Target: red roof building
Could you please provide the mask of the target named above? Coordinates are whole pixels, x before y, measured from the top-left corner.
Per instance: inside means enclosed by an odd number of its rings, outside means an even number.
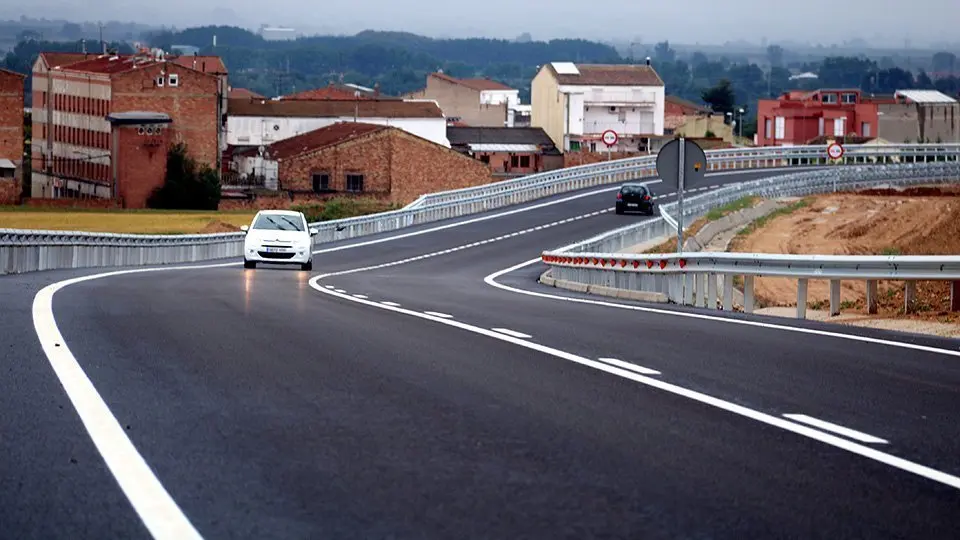
[[[219,58],[202,56],[166,57],[159,51],[142,50],[132,55],[61,53],[41,53],[33,67],[32,196],[39,198],[92,197],[117,199],[124,207],[143,207],[152,190],[162,184],[165,171],[166,150],[172,143],[183,142],[197,163],[213,166],[220,162],[226,102],[226,68]]]
[[[868,140],[878,137],[878,103],[870,98],[865,98],[859,89],[822,89],[814,91],[792,91],[784,93],[778,99],[758,100],[757,146],[777,146],[804,145],[824,137],[855,137]]]

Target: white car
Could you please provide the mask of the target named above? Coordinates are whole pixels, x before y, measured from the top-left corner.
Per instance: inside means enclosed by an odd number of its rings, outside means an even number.
[[[318,229],[310,228],[307,220],[302,212],[283,210],[261,210],[254,217],[250,226],[242,225],[241,230],[245,232],[243,255],[245,268],[255,268],[258,262],[274,264],[300,264],[303,271],[312,270],[313,255],[312,251],[313,237],[318,233]]]

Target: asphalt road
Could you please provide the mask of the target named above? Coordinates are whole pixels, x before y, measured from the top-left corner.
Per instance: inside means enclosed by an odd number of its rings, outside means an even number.
[[[662,313],[573,300],[651,307],[571,294],[535,284],[542,265],[534,264],[498,278],[506,286],[561,298],[545,298],[492,287],[483,278],[561,245],[640,218],[612,215],[610,191],[495,218],[426,233],[449,222],[402,231],[404,239],[371,243],[394,235],[355,239],[323,247],[312,274],[280,268],[243,269],[239,266],[136,273],[77,283],[55,293],[52,308],[64,342],[117,421],[182,512],[205,538],[951,538],[960,524],[960,490],[900,466],[761,420],[801,413],[884,439],[885,443],[857,444],[949,475],[960,475],[956,402],[960,378],[956,357],[875,343],[683,316],[701,311],[666,307]],[[95,447],[40,346],[30,312],[35,293],[47,284],[95,270],[0,277],[0,370],[0,521],[3,538],[140,538],[150,534]],[[321,278],[312,288],[309,277],[384,264],[506,236],[499,240],[406,263]],[[610,357],[660,372],[636,378],[588,363]],[[857,334],[956,350],[954,341],[864,331]],[[730,315],[734,319],[838,331],[833,326]],[[698,392],[753,413],[695,399]],[[493,328],[529,335],[511,338]]]

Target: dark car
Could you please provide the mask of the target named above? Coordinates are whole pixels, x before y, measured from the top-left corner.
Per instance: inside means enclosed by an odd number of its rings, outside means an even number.
[[[642,212],[651,215],[655,215],[655,204],[653,200],[653,195],[649,188],[642,184],[631,184],[623,184],[617,194],[616,209],[616,214],[622,214],[628,211],[633,211]]]

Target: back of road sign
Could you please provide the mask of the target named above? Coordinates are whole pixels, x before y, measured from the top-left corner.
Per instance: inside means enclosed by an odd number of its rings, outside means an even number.
[[[683,145],[684,163],[684,189],[688,190],[693,188],[700,187],[704,184],[707,163],[704,151],[696,142],[688,139],[674,139],[669,142],[659,151],[656,162],[657,172],[665,187],[669,187],[679,188],[680,157],[681,141]]]

